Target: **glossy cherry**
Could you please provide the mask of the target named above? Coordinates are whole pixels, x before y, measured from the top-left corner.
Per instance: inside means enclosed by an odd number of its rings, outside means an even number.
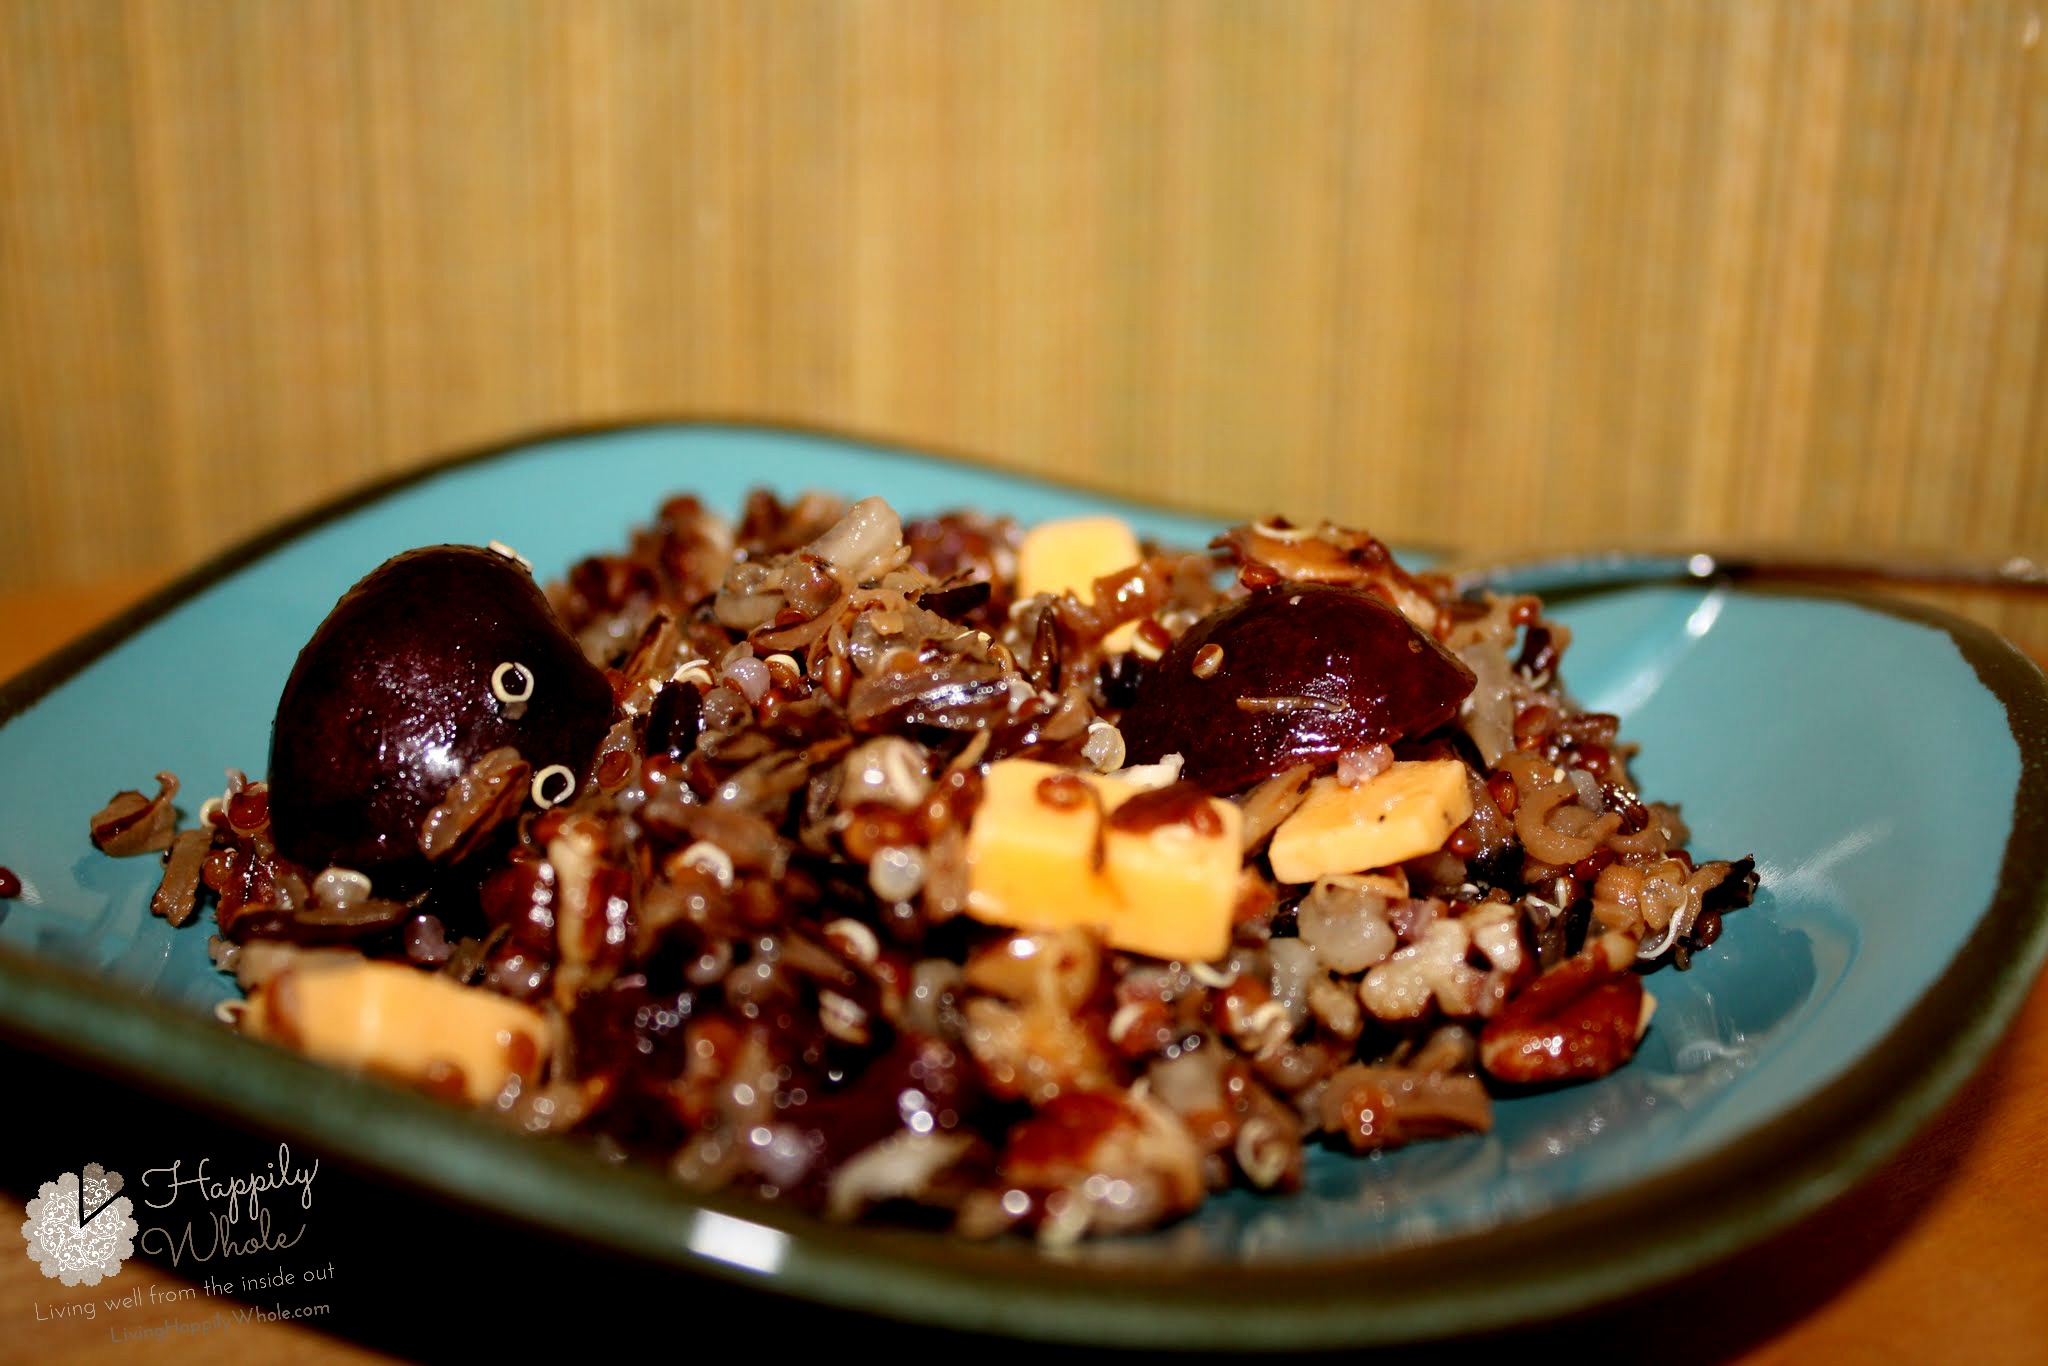
[[[269,772],[272,830],[282,853],[312,868],[339,865],[369,874],[380,895],[405,895],[427,884],[433,873],[419,847],[420,823],[469,764],[495,748],[514,746],[536,771],[561,763],[580,779],[614,712],[611,686],[559,624],[538,585],[520,563],[490,549],[447,545],[409,551],[386,562],[348,590],[301,652],[281,695],[272,732]]]
[[[1348,587],[1285,582],[1225,605],[1192,626],[1146,674],[1120,724],[1130,763],[1150,763],[1176,752],[1184,757],[1183,775],[1215,793],[1232,793],[1303,762],[1332,760],[1347,751],[1423,733],[1450,720],[1475,683],[1471,670],[1396,609],[1369,593]]]

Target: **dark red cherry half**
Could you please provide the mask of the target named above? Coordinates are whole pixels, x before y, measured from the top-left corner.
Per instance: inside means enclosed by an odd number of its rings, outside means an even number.
[[[1331,761],[1344,752],[1427,732],[1451,719],[1475,682],[1472,671],[1396,609],[1368,593],[1344,587],[1285,582],[1227,605],[1192,626],[1146,674],[1120,725],[1130,763],[1151,763],[1177,751],[1184,757],[1183,776],[1216,793],[1233,793],[1303,762]]]
[[[410,894],[430,881],[431,871],[419,847],[420,824],[469,764],[498,747],[514,746],[535,770],[565,764],[580,782],[615,707],[609,683],[557,621],[539,586],[519,563],[490,549],[446,545],[407,551],[377,568],[344,595],[301,652],[281,695],[273,727],[269,767],[271,826],[281,852],[314,869],[335,865],[367,873],[381,896]]]

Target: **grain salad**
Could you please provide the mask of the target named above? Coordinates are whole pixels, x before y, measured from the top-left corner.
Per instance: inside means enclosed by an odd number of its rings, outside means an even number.
[[[1533,596],[1458,595],[1447,578],[1406,569],[1367,532],[1267,518],[1189,550],[1143,542],[1116,517],[1083,517],[1030,527],[978,510],[904,520],[883,500],[753,493],[735,520],[679,495],[622,546],[543,586],[510,545],[423,547],[377,567],[335,606],[285,681],[264,780],[237,774],[181,829],[176,775],[116,796],[91,824],[101,850],[164,859],[153,910],[177,926],[212,918],[214,960],[242,989],[222,1018],[248,1035],[655,1164],[696,1189],[742,1189],[839,1219],[876,1218],[1057,1243],[1160,1226],[1230,1186],[1289,1191],[1315,1148],[1357,1153],[1488,1129],[1497,1095],[1600,1077],[1629,1062],[1652,1018],[1648,979],[1708,947],[1757,886],[1752,859],[1695,860],[1677,807],[1638,791],[1617,717],[1577,707],[1559,676],[1571,635]]]

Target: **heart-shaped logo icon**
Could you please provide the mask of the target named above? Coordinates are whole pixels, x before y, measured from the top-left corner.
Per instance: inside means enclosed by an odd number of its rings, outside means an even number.
[[[81,1230],[115,1201],[124,1185],[124,1178],[118,1173],[108,1173],[100,1163],[86,1164],[80,1175],[79,1192],[79,1226]]]

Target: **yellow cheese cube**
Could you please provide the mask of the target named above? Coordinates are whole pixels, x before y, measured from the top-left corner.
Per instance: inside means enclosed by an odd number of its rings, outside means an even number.
[[[1240,844],[1241,814],[1235,805],[1211,800],[1235,818],[1224,820],[1222,836],[1205,836],[1182,824],[1163,826],[1143,834],[1111,830],[1107,837],[1106,875],[1120,902],[1120,917],[1109,925],[1106,937],[1113,946],[1185,962],[1210,962],[1228,953],[1242,862]]]
[[[1037,761],[1014,759],[992,763],[968,841],[969,915],[987,923],[1028,930],[1092,928],[1114,947],[1167,959],[1210,961],[1227,953],[1241,865],[1241,811],[1233,804],[1206,797],[1202,828],[1181,820],[1141,831],[1105,827],[1104,819],[1140,791],[1115,779],[1077,773]]]
[[[1092,602],[1093,580],[1137,563],[1142,555],[1133,530],[1118,517],[1104,515],[1059,520],[1041,524],[1026,534],[1019,548],[1017,565],[1018,597],[1027,597],[1042,593],[1070,592],[1084,602]]]
[[[968,841],[969,913],[987,922],[1035,930],[1082,924],[1106,924],[1115,911],[1113,894],[1095,866],[1101,851],[1100,782],[1073,805],[1058,805],[1041,795],[1039,786],[1049,778],[1064,784],[1072,775],[1057,766],[1029,760],[1002,760],[991,764]]]
[[[1438,850],[1472,811],[1464,764],[1454,759],[1398,763],[1354,789],[1341,786],[1333,776],[1315,780],[1302,804],[1274,831],[1269,851],[1275,878],[1282,883],[1309,883],[1320,877],[1388,866]]]
[[[1017,570],[1019,599],[1043,593],[1070,593],[1083,603],[1093,603],[1093,580],[1138,563],[1142,553],[1132,529],[1118,517],[1102,515],[1052,521],[1037,526],[1025,536],[1019,548]],[[1111,632],[1103,643],[1111,651],[1129,650],[1135,637],[1136,623],[1127,623]]]
[[[253,988],[240,1022],[243,1031],[329,1063],[369,1069],[428,1086],[481,1105],[497,1096],[511,1077],[536,1080],[552,1050],[549,1020],[536,1010],[492,992],[460,986],[447,978],[401,964],[338,957],[304,958]]]

